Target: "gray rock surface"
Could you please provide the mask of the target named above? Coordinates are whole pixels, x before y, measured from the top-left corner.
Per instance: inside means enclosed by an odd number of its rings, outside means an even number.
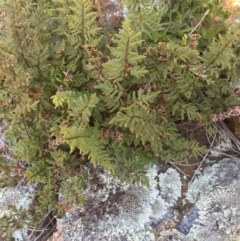
[[[27,227],[29,223],[30,219],[25,218],[25,223],[22,223],[23,220],[21,218],[21,212],[28,210],[31,203],[32,203],[35,191],[33,187],[29,186],[21,186],[17,188],[4,188],[0,189],[0,220],[3,220],[7,218],[9,226],[13,225],[14,227],[15,220],[20,222],[20,223],[23,227],[22,229],[18,229],[13,233],[13,237],[14,237],[16,241],[20,241],[27,240],[28,235],[27,234]],[[1,227],[3,234],[2,238],[6,237],[6,230],[2,227]]]
[[[99,180],[102,184],[103,189],[93,190],[92,186],[84,192],[89,197],[90,203],[86,208],[85,213],[85,217],[74,220],[74,215],[67,214],[61,221],[61,226],[64,227],[63,232],[63,236],[64,240],[88,241],[103,240],[113,241],[122,240],[135,240],[148,241],[155,240],[154,230],[160,229],[164,229],[165,223],[176,222],[177,212],[172,208],[176,203],[181,194],[181,183],[180,176],[176,170],[170,168],[164,173],[158,175],[156,165],[148,170],[147,174],[150,181],[150,188],[148,188],[132,184],[121,184],[118,179],[112,178],[109,173],[99,174]],[[104,214],[100,211],[105,207],[107,207]]]
[[[99,180],[104,184],[101,190],[86,189],[84,193],[92,197],[92,205],[92,213],[89,205],[88,207],[91,218],[88,214],[88,210],[85,211],[86,216],[80,218],[73,214],[67,214],[63,219],[59,220],[63,228],[63,240],[85,241],[98,240],[115,241],[119,240],[146,241],[175,241],[215,241],[219,240],[226,241],[235,241],[240,240],[240,198],[240,160],[236,158],[226,158],[203,171],[203,174],[198,175],[189,187],[183,204],[188,205],[190,204],[192,208],[185,214],[182,220],[178,220],[179,214],[176,208],[177,202],[181,195],[181,191],[182,185],[179,173],[175,170],[170,168],[164,173],[158,175],[156,167],[149,168],[148,175],[150,179],[150,189],[135,185],[120,184],[119,180],[112,178],[109,173],[102,173]],[[105,213],[96,211],[106,206]],[[114,194],[116,198],[111,198]]]
[[[198,218],[194,220],[193,226],[187,236],[192,238],[192,240],[201,240],[212,241],[221,240],[225,241],[234,240],[240,240],[239,230],[240,232],[240,198],[239,200],[240,192],[240,160],[235,158],[226,158],[207,169],[190,185],[186,197],[189,201],[194,203],[198,209]]]
[[[196,176],[194,181],[190,184],[183,200],[182,204],[189,207],[182,218],[179,209],[179,200],[182,194],[182,182],[179,174],[175,169],[171,168],[167,169],[166,172],[158,174],[158,170],[156,166],[150,167],[147,173],[149,178],[150,188],[134,184],[123,184],[117,179],[112,177],[110,173],[98,172],[98,186],[90,185],[83,191],[89,197],[89,202],[85,209],[78,208],[72,213],[67,213],[62,219],[58,220],[58,226],[62,228],[61,241],[93,241],[97,240],[114,241],[195,241],[240,241],[240,159],[234,158],[225,158],[204,170],[203,173]],[[0,218],[6,215],[12,216],[17,215],[8,210],[9,205],[14,205],[18,209],[22,208],[27,209],[32,200],[34,190],[29,187],[22,187],[19,189],[2,189],[0,193]],[[27,235],[26,230],[18,230],[14,235],[17,241],[28,240]]]

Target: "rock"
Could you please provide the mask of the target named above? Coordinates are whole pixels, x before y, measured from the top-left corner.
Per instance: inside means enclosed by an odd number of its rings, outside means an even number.
[[[198,210],[199,218],[193,220],[193,225],[187,236],[193,240],[199,241],[203,240],[207,241],[226,240],[239,240],[240,222],[240,204],[239,200],[240,190],[240,160],[235,158],[226,158],[205,170],[203,174],[196,178],[189,188],[186,196],[188,201],[195,203]]]
[[[79,215],[67,214],[61,221],[61,226],[64,227],[62,236],[64,240],[87,241],[104,240],[108,241],[123,240],[129,240],[150,241],[155,240],[155,234],[156,230],[163,230],[177,226],[177,220],[178,212],[173,208],[181,194],[181,182],[179,173],[170,167],[165,173],[158,175],[156,166],[148,169],[147,176],[149,177],[150,189],[134,184],[121,184],[118,179],[111,177],[110,173],[99,173],[98,181],[102,183],[102,189],[94,190],[91,186],[83,192],[89,197],[89,202],[84,211],[85,216],[80,218],[74,218]]]
[[[85,216],[80,218],[76,211],[74,214],[67,214],[60,220],[62,229],[61,233],[63,240],[88,241],[96,240],[115,241],[119,240],[124,241],[193,241],[214,241],[218,240],[227,241],[235,241],[239,240],[240,225],[240,204],[239,200],[240,192],[240,160],[236,158],[226,158],[221,161],[205,169],[203,173],[198,175],[195,179],[189,186],[182,204],[191,207],[179,221],[179,212],[177,209],[177,203],[181,195],[182,184],[179,173],[175,170],[170,168],[164,173],[158,175],[156,167],[150,168],[147,174],[150,180],[150,189],[133,184],[122,184],[108,173],[99,173],[99,180],[104,184],[102,189],[94,191],[93,187],[86,188],[85,193],[92,197],[89,204],[84,211]],[[98,211],[104,208],[104,212]]]
[[[2,238],[6,237],[8,241],[9,240],[11,240],[7,236],[8,229],[15,226],[17,223],[22,226],[22,228],[17,229],[13,232],[13,236],[16,240],[21,241],[26,240],[28,236],[27,232],[27,228],[29,224],[30,220],[30,216],[29,219],[24,219],[25,223],[23,223],[22,216],[21,218],[22,213],[28,210],[31,203],[32,203],[35,191],[33,187],[29,186],[21,186],[17,188],[4,188],[0,189],[0,219],[3,224],[5,219],[8,223],[8,227],[1,227],[2,236],[0,237]]]

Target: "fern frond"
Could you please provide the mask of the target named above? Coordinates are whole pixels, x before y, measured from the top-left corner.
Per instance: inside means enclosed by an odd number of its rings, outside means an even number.
[[[159,91],[155,92],[149,91],[148,90],[146,94],[144,94],[144,91],[140,88],[137,93],[137,95],[135,91],[133,91],[128,95],[127,100],[127,105],[134,104],[144,105],[148,106],[149,104],[154,102],[159,94],[161,92]]]
[[[140,46],[142,42],[141,37],[141,32],[135,32],[131,27],[130,21],[125,21],[123,24],[123,29],[118,33],[113,41],[117,46],[115,47],[109,47],[111,53],[114,59],[109,60],[107,63],[103,64],[104,69],[105,69],[104,73],[108,79],[113,79],[116,81],[120,81],[125,79],[129,75],[139,78],[145,75],[148,71],[144,67],[139,65],[145,57],[145,56],[138,54],[138,46]]]
[[[104,81],[104,83],[99,84],[94,88],[101,90],[103,95],[104,95],[111,99],[119,100],[123,94],[124,93],[122,85],[119,83],[118,82],[114,83],[113,84],[108,81]]]
[[[98,141],[100,137],[100,130],[96,128],[86,127],[85,128],[73,126],[74,127],[62,127],[61,129],[63,137],[63,141],[64,141],[70,146],[70,150],[71,154],[75,149],[78,149],[81,155],[87,155],[93,164],[95,166],[99,165],[110,171],[115,172],[115,168],[113,164],[111,154],[110,152],[105,150],[105,148],[104,143],[102,143]]]
[[[59,167],[63,168],[64,167],[64,163],[68,158],[69,160],[70,154],[67,152],[65,152],[61,150],[57,150],[53,151],[50,153],[55,162],[54,164],[55,164]]]
[[[145,39],[150,39],[154,42],[155,42],[159,40],[158,32],[159,28],[159,24],[161,20],[163,14],[165,10],[164,6],[160,9],[154,7],[154,2],[150,5],[148,1],[149,6],[147,8],[143,8],[141,5],[139,8],[140,9],[139,14],[135,15],[131,15],[131,12],[129,18],[131,20],[132,26],[133,29],[137,29],[142,32],[142,37]]]
[[[79,36],[71,43],[75,46],[78,47],[87,43],[93,45],[91,46],[95,46],[99,43],[99,39],[94,38],[98,33],[100,29],[96,25],[97,13],[92,11],[93,6],[92,5],[92,1],[88,0],[75,0],[71,2],[74,2],[73,6],[70,6],[71,11],[73,14],[66,16],[66,17],[68,24],[72,37],[73,38],[68,38],[73,40],[75,36]]]
[[[29,113],[36,111],[38,107],[39,102],[38,100],[36,101],[29,97],[28,95],[24,94],[20,97],[20,100],[18,100],[21,104],[22,105],[17,105],[15,109],[14,108],[15,114],[15,119],[24,117],[28,115],[29,115]]]
[[[189,155],[194,155],[192,156],[197,157],[201,154],[206,153],[206,147],[199,146],[199,144],[195,141],[189,141],[182,139],[177,139],[179,140],[175,140],[168,144],[172,145],[171,146],[171,150],[170,152],[165,149],[164,148],[160,155],[160,156],[166,163],[170,161],[181,162],[183,162],[188,163]]]
[[[119,112],[117,112],[116,116],[108,123],[111,125],[115,125],[120,127],[129,129],[131,133],[135,135],[135,137],[140,139],[141,140],[143,144],[150,142],[152,146],[154,152],[159,152],[159,150],[161,150],[162,143],[160,138],[162,134],[159,127],[156,123],[157,119],[157,115],[154,111],[150,111],[147,107],[143,106],[135,105],[134,104],[126,108],[125,107],[121,108]]]
[[[75,99],[79,97],[80,94],[73,91],[65,91],[63,92],[58,92],[54,95],[51,98],[55,107],[58,107],[63,106],[64,103],[67,103],[68,107],[72,106],[72,104],[75,100]]]
[[[86,126],[89,122],[89,120],[93,110],[99,102],[99,98],[97,97],[96,93],[95,93],[88,96],[86,95],[80,96],[76,99],[72,103],[70,107],[69,115],[73,117],[80,126]]]
[[[187,119],[191,120],[189,121],[198,120],[202,117],[201,116],[197,108],[197,107],[190,103],[189,104],[185,104],[184,107],[180,107],[180,105],[178,104],[175,105],[172,110],[172,114],[175,115],[177,114],[180,115],[182,120]]]
[[[68,91],[64,92],[57,92],[56,95],[55,95],[51,97],[55,106],[56,107],[63,106],[64,103],[66,103],[68,107],[68,112],[69,116],[73,117],[74,119],[79,125],[84,126],[88,124],[90,116],[91,116],[93,110],[99,102],[99,98],[97,97],[96,93],[90,95],[77,93],[72,91]]]

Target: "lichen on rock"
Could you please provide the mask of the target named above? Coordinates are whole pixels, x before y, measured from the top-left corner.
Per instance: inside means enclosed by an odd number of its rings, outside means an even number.
[[[23,219],[21,219],[21,215],[26,211],[27,211],[31,203],[32,203],[35,191],[33,187],[29,186],[21,186],[17,188],[4,188],[0,190],[0,218],[2,221],[7,218],[8,222],[8,227],[0,227],[3,231],[3,237],[5,236],[8,228],[13,228],[13,233],[12,237],[14,237],[16,241],[18,241],[27,240],[28,234],[27,235],[27,230],[28,222],[30,221],[30,217],[26,218],[27,216],[24,218],[25,223],[22,223]],[[15,229],[16,225],[22,226],[22,228],[20,229]]]
[[[150,188],[134,184],[123,184],[116,178],[112,177],[110,173],[102,172],[98,172],[95,177],[95,186],[91,184],[84,192],[89,197],[89,201],[85,209],[80,209],[73,214],[66,214],[64,218],[60,220],[63,228],[63,240],[88,241],[98,240],[113,241],[118,240],[125,241],[174,241],[214,241],[218,240],[229,241],[239,241],[240,221],[240,204],[239,200],[240,192],[240,160],[236,158],[226,158],[221,161],[212,165],[199,174],[189,186],[183,204],[188,206],[182,219],[178,220],[181,215],[176,205],[181,195],[182,184],[179,173],[172,168],[168,168],[166,172],[158,174],[156,166],[149,169],[147,173],[149,178]]]
[[[204,240],[208,241],[223,240],[235,240],[239,237],[240,225],[240,201],[239,203],[240,188],[239,184],[240,180],[240,163],[239,159],[230,158],[226,158],[209,168],[193,182],[189,188],[187,195],[187,199],[192,202],[194,202],[199,211],[198,213],[199,217],[195,220],[191,229],[187,236],[198,241]]]
[[[105,240],[109,241],[122,240],[129,240],[150,241],[155,240],[154,228],[158,227],[162,225],[161,221],[164,217],[171,220],[177,214],[171,208],[177,201],[181,194],[181,184],[180,177],[177,171],[170,168],[164,173],[158,175],[156,166],[149,168],[146,174],[149,179],[149,188],[135,184],[123,184],[116,178],[112,177],[110,173],[106,172],[98,172],[94,177],[97,181],[95,186],[93,180],[90,181],[91,185],[84,190],[84,194],[88,196],[88,203],[84,210],[80,210],[86,215],[80,218],[70,214],[66,214],[64,218],[60,221],[64,228],[63,233],[64,240],[88,241],[95,240]],[[70,221],[72,225],[68,225]]]
[[[179,232],[175,229],[170,229],[168,230],[167,230],[163,232],[161,232],[159,238],[158,237],[157,241],[194,241],[187,238],[187,237]]]
[[[167,172],[160,175],[159,174],[160,191],[162,198],[166,200],[169,204],[170,205],[174,205],[178,199],[180,196],[181,198],[181,187],[182,185],[179,173],[174,169],[172,168],[170,168],[166,171]]]

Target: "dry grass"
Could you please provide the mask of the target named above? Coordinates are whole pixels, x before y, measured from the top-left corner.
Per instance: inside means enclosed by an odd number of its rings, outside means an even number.
[[[11,148],[8,143],[6,139],[5,134],[4,134],[7,128],[7,123],[4,121],[0,121],[0,152],[1,156],[5,159],[7,163],[11,161],[12,159],[11,155],[12,153]]]

